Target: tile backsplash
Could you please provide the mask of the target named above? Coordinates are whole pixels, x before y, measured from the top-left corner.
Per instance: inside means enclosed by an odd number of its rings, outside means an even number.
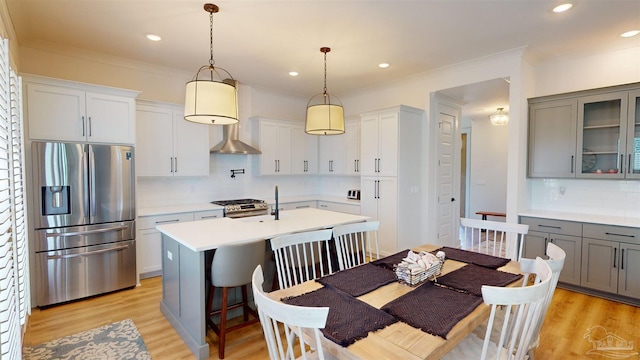
[[[256,174],[257,170],[256,157],[251,155],[233,155],[215,154],[210,156],[210,177],[190,177],[186,178],[174,177],[161,178],[155,177],[139,177],[136,190],[138,208],[161,206],[204,203],[216,200],[234,199],[248,197],[262,199],[269,199],[273,197],[275,185],[279,186],[279,195],[284,198],[291,196],[322,195],[347,197],[347,189],[360,188],[360,177],[336,176],[300,175],[260,176]],[[231,178],[231,169],[244,169],[245,174],[237,174],[235,178]]]
[[[631,217],[640,217],[640,181],[594,180],[554,179],[531,179],[530,184],[531,196],[530,207],[534,210],[543,210],[569,212],[599,215],[607,215]]]

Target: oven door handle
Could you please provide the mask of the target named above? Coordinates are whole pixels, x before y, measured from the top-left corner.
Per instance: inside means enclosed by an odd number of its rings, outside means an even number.
[[[130,246],[128,244],[105,249],[97,250],[89,252],[78,253],[61,255],[47,255],[47,260],[64,259],[79,257],[88,256],[114,251],[118,251],[126,249]]]
[[[109,227],[109,228],[90,230],[73,232],[59,233],[48,233],[47,232],[46,237],[65,237],[81,235],[85,235],[97,233],[101,233],[113,231],[119,231],[128,229],[128,228],[127,224],[123,226]]]

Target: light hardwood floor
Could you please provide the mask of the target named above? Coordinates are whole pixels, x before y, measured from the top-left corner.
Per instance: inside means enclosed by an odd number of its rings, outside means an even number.
[[[42,310],[34,308],[24,338],[25,346],[34,345],[110,323],[131,318],[140,332],[153,359],[195,359],[159,310],[159,302],[161,298],[161,277],[150,278],[141,281],[142,285],[136,288]],[[634,341],[634,351],[640,351],[640,309],[635,307],[561,289],[557,289],[541,333],[541,345],[535,354],[537,360],[558,359],[608,359],[600,355],[586,353],[594,346],[584,337],[589,328],[599,326],[627,341]],[[268,359],[268,354],[259,323],[250,327],[228,334],[225,359]],[[210,330],[207,337],[210,344],[210,359],[217,359],[217,338]],[[637,355],[630,359],[639,359]]]

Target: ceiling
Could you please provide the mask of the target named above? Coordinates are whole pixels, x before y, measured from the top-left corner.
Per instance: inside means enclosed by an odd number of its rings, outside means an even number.
[[[555,14],[550,10],[561,1],[551,0],[479,0],[365,1],[303,0],[281,1],[270,0],[252,1],[214,1],[221,11],[214,15],[213,49],[216,65],[228,70],[234,78],[244,84],[307,97],[323,91],[323,54],[318,50],[323,46],[332,47],[327,56],[328,91],[340,96],[360,89],[392,81],[445,66],[525,46],[536,59],[543,60],[569,53],[580,53],[627,48],[640,45],[640,37],[625,39],[618,37],[623,31],[640,28],[640,0],[573,0],[574,8],[565,13]],[[6,0],[19,42],[24,46],[71,47],[145,62],[195,73],[200,66],[209,64],[209,14],[203,10],[204,1],[184,0]],[[144,37],[150,33],[161,35],[162,41],[153,43]],[[387,70],[377,67],[380,62],[391,63]],[[288,71],[298,71],[300,76],[290,77]]]

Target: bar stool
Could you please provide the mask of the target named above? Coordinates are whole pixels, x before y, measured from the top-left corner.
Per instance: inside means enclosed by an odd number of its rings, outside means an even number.
[[[251,283],[253,270],[259,265],[264,266],[265,246],[265,240],[257,241],[243,244],[222,246],[215,250],[211,265],[211,286],[207,308],[207,324],[219,337],[219,358],[224,359],[225,342],[227,333],[253,324],[259,321],[256,311],[249,306],[247,285]],[[242,307],[244,322],[230,327],[226,327],[228,310]],[[228,306],[228,294],[229,288],[242,287],[242,302]],[[212,311],[213,300],[216,287],[222,288],[221,310]],[[211,316],[220,314],[220,324],[215,324],[211,318]],[[255,318],[249,320],[249,313]]]

